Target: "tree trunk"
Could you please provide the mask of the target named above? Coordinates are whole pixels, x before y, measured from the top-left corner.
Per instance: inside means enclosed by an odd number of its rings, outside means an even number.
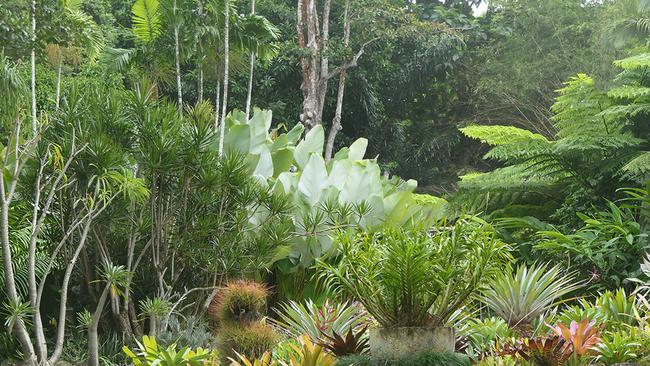
[[[12,133],[9,137],[8,146],[14,141],[16,146],[15,150],[7,148],[0,163],[0,169],[10,169],[12,172],[10,179],[0,179],[0,241],[2,248],[3,270],[5,291],[8,296],[8,300],[14,303],[17,303],[22,301],[18,294],[16,286],[16,281],[13,267],[11,245],[9,238],[9,214],[22,166],[19,146],[20,140],[21,120],[17,117]],[[18,319],[15,323],[12,330],[10,329],[19,341],[26,365],[37,365],[37,357],[33,344],[26,326],[22,319]],[[14,155],[15,162],[11,169],[6,165],[11,155]]]
[[[99,323],[110,289],[111,284],[107,283],[99,299],[97,307],[92,317],[91,323],[88,329],[88,353],[89,357],[88,366],[99,366],[98,337],[98,327]]]
[[[89,217],[86,222],[80,237],[79,239],[79,243],[72,257],[69,261],[65,271],[61,290],[59,310],[55,348],[53,354],[50,358],[49,362],[53,364],[58,361],[62,354],[65,338],[65,331],[67,307],[67,300],[69,284],[74,267],[82,249],[84,248],[88,235],[92,220],[92,217]]]
[[[9,238],[9,204],[5,199],[5,189],[2,178],[0,181],[0,185],[3,203],[2,204],[0,222],[1,230],[4,278],[5,290],[10,300],[17,303],[19,300],[15,284],[15,279],[12,262],[12,256]],[[23,321],[19,319],[14,326],[13,332],[19,341],[26,365],[36,365],[36,356],[33,345],[26,327]]]
[[[250,55],[249,71],[248,80],[248,87],[247,92],[246,107],[245,112],[247,121],[250,117],[250,113],[252,98],[253,77],[254,73],[254,66],[256,55],[256,51],[252,51]],[[255,0],[251,0],[251,14],[254,15],[255,13]]]
[[[183,108],[182,87],[181,81],[180,60],[179,30],[177,16],[177,0],[173,0],[173,6],[174,28],[175,50],[176,81],[177,85],[178,103],[179,109],[182,113]]]
[[[335,114],[329,132],[325,149],[325,160],[329,161],[332,157],[334,146],[334,142],[337,134],[342,128],[341,122],[342,114],[342,108],[347,70],[340,72]],[[347,49],[349,45],[350,25],[349,20],[349,4],[350,0],[346,0],[344,11],[344,45]]]
[[[203,101],[204,76],[203,67],[203,48],[202,37],[200,37],[198,41],[198,50],[199,48],[198,57],[199,57],[198,64],[198,75],[197,79],[198,99],[197,97],[199,103]],[[198,0],[197,5],[198,14],[200,19],[200,24],[202,27],[203,15],[203,4],[202,0]]]
[[[36,18],[35,14],[36,4],[36,0],[32,0],[31,5],[31,18],[32,22],[31,26],[32,34],[31,40],[32,45],[31,52],[31,77],[30,81],[31,91],[31,106],[32,128],[32,133],[36,136],[37,128],[37,121],[36,98],[36,57],[35,53],[36,43]]]
[[[220,119],[219,142],[219,147],[218,151],[219,155],[223,155],[223,146],[225,134],[225,121],[227,109],[229,78],[229,12],[230,0],[224,0],[225,11],[224,14],[225,18],[224,25],[224,67],[223,90],[222,111]]]
[[[221,88],[221,84],[220,80],[217,80],[217,86],[215,98],[215,123],[214,127],[216,132],[219,127],[219,118],[220,114],[219,112],[220,102]]]
[[[315,126],[322,123],[322,115],[328,88],[328,80],[351,68],[357,66],[358,59],[363,54],[365,46],[374,40],[369,41],[362,45],[353,58],[332,70],[330,68],[327,49],[329,40],[329,20],[331,0],[325,0],[323,10],[322,29],[319,31],[319,21],[316,9],[315,0],[299,0],[297,10],[297,38],[298,46],[304,50],[305,55],[300,58],[302,82],[301,89],[303,96],[303,110],[300,116],[300,120],[308,131]]]
[[[60,98],[61,80],[63,61],[63,56],[61,55],[57,69],[56,89],[56,93],[55,110],[58,111],[60,106]]]

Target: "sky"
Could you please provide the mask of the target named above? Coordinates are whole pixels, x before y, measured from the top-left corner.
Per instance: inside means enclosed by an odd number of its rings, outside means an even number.
[[[474,14],[477,15],[481,15],[485,13],[487,9],[488,6],[487,1],[484,1],[474,8]]]

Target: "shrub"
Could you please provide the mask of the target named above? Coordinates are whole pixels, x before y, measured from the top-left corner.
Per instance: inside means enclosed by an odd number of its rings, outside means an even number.
[[[442,223],[430,230],[414,228],[406,229],[387,228],[377,233],[341,234],[338,239],[342,252],[342,258],[337,265],[321,264],[324,270],[322,275],[329,285],[350,295],[363,304],[369,313],[384,327],[438,325],[443,325],[453,312],[460,308],[499,273],[503,271],[510,259],[509,247],[496,238],[496,232],[492,226],[477,217],[462,217],[452,227]]]
[[[131,358],[132,364],[138,366],[204,366],[217,364],[217,352],[201,348],[193,350],[188,347],[184,347],[177,350],[177,346],[173,344],[165,348],[159,345],[156,341],[154,337],[143,336],[142,343],[136,340],[137,348],[133,350],[126,346],[123,347],[123,351],[127,356]]]
[[[212,301],[208,310],[211,319],[223,327],[237,325],[241,325],[261,320],[266,308],[266,302],[269,292],[267,288],[262,284],[250,281],[242,280],[238,280],[227,284],[224,288],[219,291]]]
[[[397,360],[386,360],[378,359],[368,355],[354,355],[339,358],[335,366],[469,366],[471,363],[467,356],[460,354],[448,352],[438,353],[440,352],[426,352],[418,355]]]
[[[245,326],[235,326],[222,328],[219,332],[217,339],[219,349],[224,357],[228,357],[237,358],[237,353],[252,359],[261,357],[266,351],[270,351],[275,347],[279,340],[279,336],[271,326],[260,322],[248,324]]]
[[[185,318],[174,316],[169,319],[166,331],[160,333],[157,337],[159,344],[166,346],[173,344],[178,344],[195,348],[200,347],[207,348],[211,345],[213,338],[213,334],[205,320],[193,316]]]

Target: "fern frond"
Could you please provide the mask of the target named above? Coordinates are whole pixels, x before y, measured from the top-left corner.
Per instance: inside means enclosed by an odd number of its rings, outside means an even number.
[[[614,65],[622,68],[627,70],[630,69],[634,69],[645,68],[650,67],[650,54],[646,53],[640,54],[623,59],[614,61]]]
[[[621,170],[623,171],[625,177],[632,179],[640,183],[648,181],[650,178],[650,151],[642,152],[637,156],[624,165]]]
[[[471,138],[479,139],[482,142],[494,146],[534,140],[539,141],[548,142],[545,136],[523,129],[512,126],[494,125],[487,126],[481,125],[473,125],[459,129],[463,134]]]
[[[618,87],[612,89],[608,92],[608,96],[612,98],[621,99],[635,99],[650,96],[650,88],[648,87],[632,85],[626,85]]]
[[[538,139],[531,139],[533,140],[524,141],[517,143],[498,145],[491,149],[483,158],[488,159],[511,163],[519,163],[536,157],[542,155],[552,153],[552,144],[547,141],[543,141]]]

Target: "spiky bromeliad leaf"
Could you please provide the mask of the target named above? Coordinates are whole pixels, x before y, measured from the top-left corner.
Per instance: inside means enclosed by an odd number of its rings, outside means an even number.
[[[158,0],[136,0],[132,8],[132,30],[134,35],[143,43],[148,44],[156,40],[161,35],[162,29],[161,14]]]
[[[553,306],[561,302],[564,296],[581,287],[581,283],[574,279],[574,273],[564,273],[560,266],[549,267],[545,265],[534,265],[530,267],[522,266],[518,267],[514,274],[502,273],[494,280],[483,294],[481,299],[489,308],[506,321],[508,325],[520,332],[524,336],[530,336],[532,320],[543,314]]]

